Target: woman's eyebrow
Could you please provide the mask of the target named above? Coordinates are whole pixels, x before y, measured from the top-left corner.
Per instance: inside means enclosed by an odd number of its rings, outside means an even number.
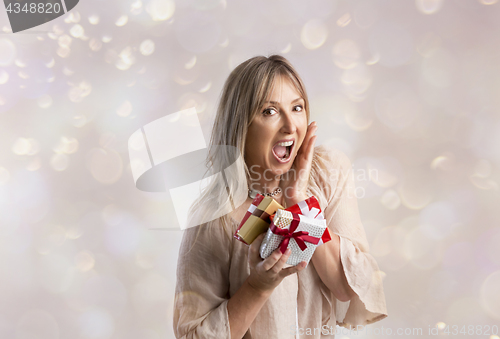
[[[291,102],[292,104],[298,101],[302,100],[304,99],[300,97],[295,99]],[[266,103],[276,104],[280,104],[279,102],[273,101],[266,101]]]

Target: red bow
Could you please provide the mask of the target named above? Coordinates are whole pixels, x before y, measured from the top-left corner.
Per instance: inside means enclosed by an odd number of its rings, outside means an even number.
[[[288,229],[283,229],[278,227],[274,225],[274,222],[271,223],[270,228],[273,233],[284,237],[280,244],[280,249],[281,253],[285,253],[289,243],[290,238],[294,238],[301,250],[304,251],[307,247],[305,241],[315,244],[318,244],[320,239],[309,235],[309,231],[302,231],[294,232],[300,223],[300,218],[298,214],[292,213],[293,219]]]

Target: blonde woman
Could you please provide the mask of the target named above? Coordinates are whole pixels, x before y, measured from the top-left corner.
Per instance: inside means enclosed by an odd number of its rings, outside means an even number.
[[[232,162],[226,151],[216,145],[228,145],[236,147],[243,156],[245,164],[226,178],[225,185],[212,185],[195,205],[199,213],[217,210],[229,203],[226,191],[234,192],[243,181],[249,184],[248,192],[270,195],[286,208],[313,195],[318,199],[333,239],[318,247],[308,265],[304,262],[292,267],[283,268],[290,251],[283,254],[278,249],[264,261],[259,255],[259,248],[263,238],[263,233],[249,247],[232,237],[253,199],[251,194],[231,212],[216,219],[188,229],[184,232],[179,254],[174,312],[174,330],[177,338],[306,338],[334,337],[337,324],[348,328],[372,323],[387,317],[384,291],[377,263],[369,253],[368,243],[359,215],[350,160],[338,149],[315,145],[317,125],[310,122],[309,102],[303,82],[291,64],[283,56],[273,55],[268,57],[258,56],[245,61],[233,70],[225,83],[215,119],[210,145],[208,164],[216,173]]]

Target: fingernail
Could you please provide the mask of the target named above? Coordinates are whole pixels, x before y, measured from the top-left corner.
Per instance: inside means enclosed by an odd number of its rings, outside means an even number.
[[[289,255],[291,253],[291,249],[287,248],[285,252],[286,255]]]

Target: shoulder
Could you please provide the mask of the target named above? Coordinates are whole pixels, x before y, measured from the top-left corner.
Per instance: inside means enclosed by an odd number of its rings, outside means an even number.
[[[343,175],[348,174],[351,169],[351,162],[348,156],[341,150],[331,146],[325,145],[320,145],[315,147],[314,152],[313,161],[313,165],[312,165],[315,170],[316,174],[322,176],[326,175],[330,176],[335,175]]]
[[[230,230],[227,229],[220,218],[219,218],[212,221],[193,227],[188,228],[184,231],[181,244],[180,251],[181,254],[188,254],[192,256],[198,256],[216,258],[224,260],[227,260],[230,253],[230,249],[232,244],[231,238],[229,234]]]
[[[310,189],[312,194],[319,198],[321,206],[325,206],[331,202],[334,196],[344,184],[351,173],[352,173],[351,162],[348,157],[343,151],[328,145],[320,145],[315,147],[311,171]]]
[[[346,165],[350,165],[350,161],[348,157],[344,152],[339,149],[332,146],[326,145],[319,145],[314,148],[314,156],[319,158],[326,162],[328,162],[332,165],[335,165],[341,167],[345,167]]]

